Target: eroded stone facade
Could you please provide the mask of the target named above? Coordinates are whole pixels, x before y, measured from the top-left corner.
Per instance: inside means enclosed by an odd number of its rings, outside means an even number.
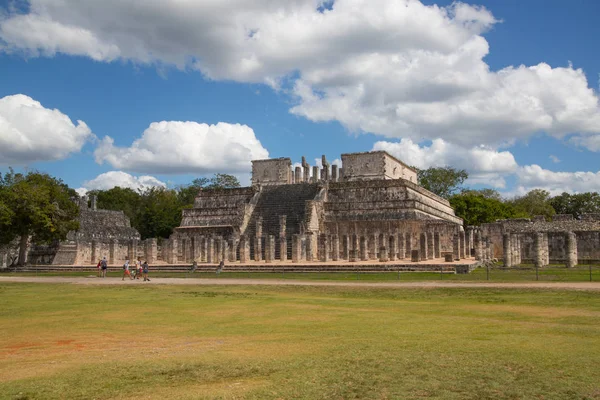
[[[236,189],[202,190],[196,199],[194,209],[184,210],[182,224],[163,245],[163,260],[173,263],[236,261],[246,262],[250,260],[267,262],[282,261],[307,261],[410,260],[412,253],[416,251],[420,260],[429,260],[451,254],[453,259],[469,258],[475,252],[481,260],[491,254],[481,239],[478,243],[472,240],[473,233],[465,237],[461,219],[456,216],[448,201],[418,186],[416,171],[385,152],[377,152],[342,154],[343,168],[331,165],[322,157],[322,167],[309,165],[303,156],[301,165],[293,169],[290,158],[253,161],[252,187]],[[482,247],[478,253],[474,251],[475,243]]]

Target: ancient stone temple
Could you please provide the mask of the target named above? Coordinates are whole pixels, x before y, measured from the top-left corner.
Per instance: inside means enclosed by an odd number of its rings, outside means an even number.
[[[448,254],[456,260],[471,256],[471,248],[480,249],[478,256],[484,258],[486,245],[478,230],[463,231],[461,219],[456,216],[448,201],[418,186],[416,171],[384,151],[342,154],[343,168],[329,164],[323,156],[321,167],[309,165],[303,157],[301,166],[293,168],[290,158],[259,160],[252,161],[252,187],[232,189],[201,190],[197,197],[193,209],[184,210],[181,225],[162,246],[162,259],[170,263],[237,261],[243,262],[260,261],[268,263],[285,261],[300,262],[345,260],[349,262],[373,260],[384,261],[406,260],[423,261],[441,257]]]
[[[481,229],[493,244],[493,251],[492,256],[503,260],[505,267],[511,267],[521,264],[533,264],[540,268],[550,264],[561,264],[572,267],[578,264],[600,263],[600,214],[584,214],[580,220],[574,219],[572,215],[555,215],[551,221],[547,221],[541,216],[531,219],[510,219],[482,225]]]
[[[80,223],[80,230],[67,233],[67,240],[48,245],[35,245],[31,247],[28,256],[28,262],[32,264],[77,265],[96,264],[101,257],[106,257],[110,265],[123,263],[126,258],[133,259],[140,257],[146,258],[150,261],[156,261],[156,239],[151,239],[141,242],[140,235],[136,229],[131,227],[129,218],[121,211],[102,210],[96,208],[96,197],[91,195],[89,207],[87,197],[82,198],[79,203],[80,211],[78,219]]]

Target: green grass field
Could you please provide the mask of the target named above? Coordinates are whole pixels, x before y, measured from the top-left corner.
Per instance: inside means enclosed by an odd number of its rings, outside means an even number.
[[[600,399],[600,292],[544,290],[492,289],[369,289],[365,288],[248,286],[239,287],[150,285],[100,286],[2,283],[0,318],[0,399],[197,399],[426,399]]]

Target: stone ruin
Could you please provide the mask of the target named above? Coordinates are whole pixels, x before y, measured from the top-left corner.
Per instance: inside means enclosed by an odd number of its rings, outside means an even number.
[[[252,186],[246,188],[201,190],[192,209],[184,210],[181,226],[163,243],[161,259],[169,263],[214,263],[222,261],[245,263],[249,261],[271,263],[275,261],[310,262],[346,261],[350,262],[371,260],[386,261],[406,260],[423,261],[449,256],[451,261],[471,257],[471,247],[479,260],[490,256],[490,244],[481,237],[481,231],[477,229],[463,230],[463,220],[456,216],[448,201],[417,185],[417,172],[385,151],[342,154],[343,168],[329,164],[323,155],[321,166],[310,166],[303,156],[301,165],[293,168],[290,158],[259,160],[252,161]]]
[[[49,245],[30,245],[27,257],[27,263],[41,265],[96,265],[101,258],[106,257],[109,264],[121,264],[127,258],[132,260],[141,257],[150,262],[157,262],[157,239],[140,240],[140,234],[136,229],[131,227],[129,218],[121,211],[117,211],[97,209],[97,201],[96,196],[90,196],[90,206],[88,206],[88,198],[84,197],[79,200],[79,218],[80,226],[79,230],[69,232],[65,241],[56,242]],[[0,266],[6,266],[9,251],[0,252]]]
[[[564,215],[560,214],[554,216],[552,221],[546,221],[543,216],[538,216],[532,219],[514,219],[502,220],[488,224],[483,224],[481,228],[485,235],[489,237],[493,245],[492,256],[496,258],[503,259],[504,267],[512,267],[521,264],[532,264],[539,268],[552,264],[563,264],[570,268],[578,264],[600,264],[600,214],[583,214],[580,220],[575,220],[571,214]]]
[[[143,241],[122,211],[97,210],[95,197],[82,199],[80,205],[80,230],[69,233],[67,240],[47,246],[32,245],[28,254],[30,264],[74,265],[95,265],[100,258],[106,256],[110,264],[121,264],[126,259],[142,258],[153,264],[216,263],[223,261],[246,263],[251,261],[266,263],[289,261],[294,263],[340,261],[352,262],[393,261],[400,263],[421,262],[440,258],[450,261],[474,258],[478,260],[502,259],[506,268],[526,263],[543,266],[553,263],[562,263],[569,267],[579,264],[600,262],[600,215],[586,215],[579,221],[568,215],[557,215],[550,223],[541,218],[504,220],[476,227],[469,226],[463,229],[463,221],[455,215],[448,201],[418,186],[416,170],[383,151],[342,154],[343,168],[329,164],[323,155],[320,166],[310,166],[303,156],[301,165],[293,168],[290,158],[259,160],[252,161],[252,186],[243,188],[199,190],[193,209],[183,210],[182,223],[167,240],[148,239]],[[0,267],[5,267],[16,250],[0,249]]]

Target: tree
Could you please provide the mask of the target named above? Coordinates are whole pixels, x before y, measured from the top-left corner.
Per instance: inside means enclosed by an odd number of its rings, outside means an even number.
[[[483,223],[488,223],[493,222],[499,219],[513,218],[521,216],[512,206],[503,202],[493,194],[494,190],[486,190],[480,191],[472,190],[468,190],[450,197],[449,202],[454,209],[457,216],[461,217],[464,221],[464,225],[479,225]]]
[[[142,195],[141,193],[130,188],[122,188],[117,186],[105,191],[96,190],[88,192],[88,195],[97,195],[97,207],[100,209],[123,211],[126,216],[130,219],[132,226],[137,228],[140,216],[140,209],[142,201]]]
[[[174,228],[180,226],[182,215],[182,207],[178,200],[177,193],[173,190],[162,188],[151,188],[142,194],[139,223],[136,227],[143,238],[158,237],[167,237],[172,233]]]
[[[577,219],[581,218],[581,214],[592,213],[600,213],[600,195],[596,192],[589,192],[577,194],[570,194],[563,192],[562,194],[553,198],[549,202],[550,204],[558,214],[572,214]]]
[[[464,170],[460,170],[450,167],[432,167],[425,170],[418,169],[417,172],[419,184],[426,189],[444,198],[448,198],[453,194],[460,190],[460,187],[464,181],[468,178],[468,173]]]
[[[47,174],[36,172],[30,172],[26,175],[11,171],[0,178],[0,244],[7,244],[19,237],[19,265],[23,265],[25,261],[28,241],[30,237],[35,243],[46,243],[56,240],[65,240],[68,232],[80,228],[77,219],[79,210],[77,205],[72,199],[77,197],[76,192],[61,181]]]
[[[234,175],[216,173],[212,178],[202,177],[194,179],[190,185],[181,187],[177,190],[179,200],[184,208],[188,208],[192,207],[196,196],[201,189],[213,189],[236,188],[241,186],[239,181]]]
[[[556,213],[550,202],[550,194],[548,191],[541,189],[533,189],[523,196],[514,198],[508,201],[517,211],[528,217],[532,217],[538,215],[543,215],[548,221]]]

